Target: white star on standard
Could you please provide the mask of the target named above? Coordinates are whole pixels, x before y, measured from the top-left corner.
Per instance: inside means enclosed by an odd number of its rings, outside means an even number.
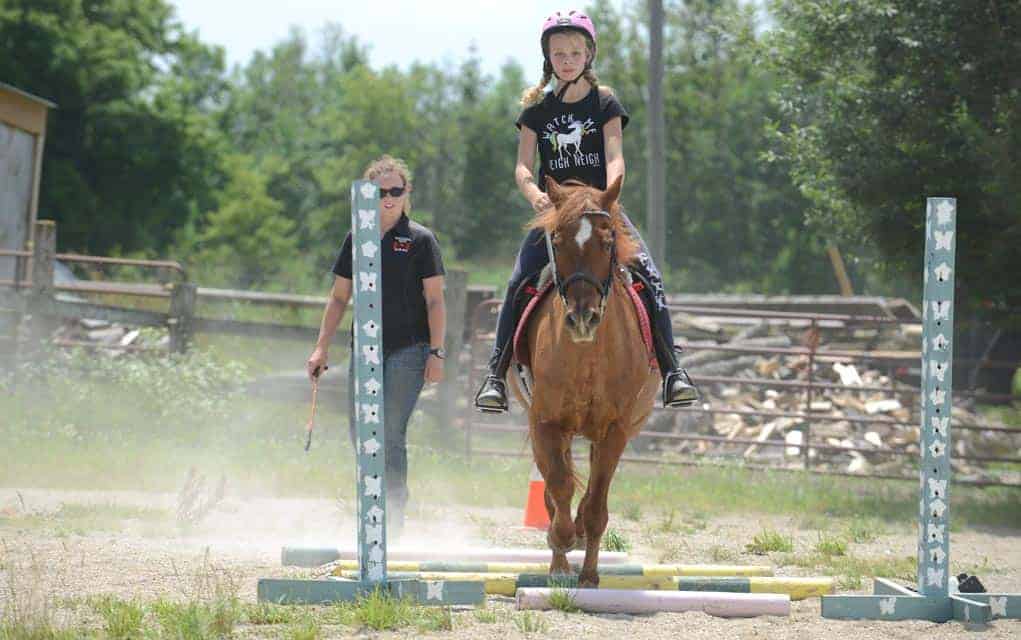
[[[895,614],[897,598],[894,596],[886,598],[881,598],[879,601],[879,607],[881,615],[886,615],[891,616]]]
[[[938,441],[934,441],[929,447],[931,455],[935,458],[939,458],[943,456],[945,452],[945,446],[943,442]]]
[[[936,499],[930,503],[930,508],[937,518],[942,518],[947,506],[945,502],[940,499]]]
[[[949,417],[937,417],[933,416],[930,423],[935,435],[945,436],[949,421]],[[939,393],[945,395],[945,392],[941,391]]]
[[[367,424],[373,423],[378,424],[380,423],[379,414],[379,404],[371,404],[363,403],[361,409],[362,420]]]
[[[946,491],[947,481],[945,480],[938,480],[931,478],[928,480],[930,493],[930,497],[937,498],[944,496]]]
[[[360,222],[359,229],[375,229],[375,222],[376,212],[372,210],[359,210],[358,214]]]
[[[943,582],[944,571],[941,569],[937,569],[929,568],[927,571],[927,586],[941,586]]]
[[[384,512],[379,506],[374,505],[366,512],[366,516],[369,522],[382,522]]]
[[[365,392],[371,395],[376,395],[381,387],[381,385],[376,378],[371,378],[363,384],[363,388]]]
[[[945,282],[949,280],[953,272],[952,268],[945,262],[944,262],[933,269],[933,273],[940,282]]]
[[[944,540],[944,525],[928,524],[927,527],[927,531],[930,542],[937,542],[942,543]]]
[[[933,349],[938,350],[943,350],[948,346],[949,342],[944,334],[941,333],[934,338],[932,340]]]
[[[376,438],[372,438],[364,443],[362,447],[365,453],[371,456],[378,452],[382,448],[379,442]]]
[[[378,331],[379,327],[374,322],[370,320],[362,326],[363,331],[366,337],[374,339],[377,338]]]
[[[1007,605],[1007,597],[990,597],[989,602],[992,615],[995,616],[1006,617],[1007,615],[1006,609]]]
[[[373,199],[376,195],[376,186],[370,182],[366,182],[361,187],[361,194],[363,198],[368,199]]]

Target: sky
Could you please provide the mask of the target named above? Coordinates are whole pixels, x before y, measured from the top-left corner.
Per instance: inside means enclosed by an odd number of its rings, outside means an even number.
[[[395,63],[403,67],[412,61],[458,64],[468,56],[469,47],[474,41],[485,73],[495,75],[507,59],[515,59],[525,70],[527,79],[539,79],[542,60],[538,40],[542,20],[554,11],[564,7],[548,0],[385,0],[379,4],[348,0],[171,0],[176,7],[178,16],[189,30],[198,30],[202,42],[224,46],[229,66],[246,63],[256,50],[269,51],[274,44],[287,38],[291,25],[302,27],[311,39],[326,22],[340,23],[346,33],[355,35],[361,43],[369,45],[370,61],[375,68]]]

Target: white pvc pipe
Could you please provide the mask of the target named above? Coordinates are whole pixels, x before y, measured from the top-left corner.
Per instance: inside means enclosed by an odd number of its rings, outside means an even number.
[[[766,615],[779,616],[788,616],[790,612],[790,597],[785,594],[764,594],[638,590],[598,589],[567,589],[574,606],[585,612],[600,613],[622,613],[637,614],[642,613],[699,611],[718,617],[750,617]],[[519,588],[516,593],[517,610],[533,609],[547,610],[552,608],[549,601],[551,592],[558,591],[545,588]]]
[[[481,562],[551,562],[551,551],[536,549],[468,549],[457,551],[442,551],[422,549],[388,548],[386,553],[389,561],[448,561]],[[600,551],[598,564],[602,565],[627,563],[627,553]],[[569,562],[580,564],[584,561],[585,551],[570,551],[567,556]],[[340,549],[338,559],[343,560],[357,559],[357,551],[349,549]]]

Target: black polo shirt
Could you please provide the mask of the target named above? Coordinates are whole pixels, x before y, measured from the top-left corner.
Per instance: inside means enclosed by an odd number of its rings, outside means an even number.
[[[401,218],[383,237],[381,245],[382,309],[382,333],[384,354],[418,343],[430,342],[430,333],[422,280],[445,274],[438,243],[432,231],[402,214]],[[332,270],[335,275],[352,280],[352,235],[348,232]]]

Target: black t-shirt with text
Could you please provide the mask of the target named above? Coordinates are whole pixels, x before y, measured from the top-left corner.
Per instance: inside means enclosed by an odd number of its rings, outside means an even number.
[[[622,128],[626,125],[630,117],[614,95],[608,91],[594,88],[587,96],[578,102],[564,103],[552,92],[547,92],[542,101],[525,109],[516,122],[519,129],[523,124],[537,133],[540,164],[538,187],[545,192],[545,176],[549,175],[562,184],[567,179],[579,180],[591,186],[606,190],[606,162],[603,127],[608,121],[620,116]]]
[[[424,279],[445,274],[439,246],[432,231],[402,215],[398,222],[383,236],[381,244],[382,308],[382,333],[384,354],[418,343],[431,341],[422,283]],[[361,285],[352,275],[352,235],[348,232],[332,270],[335,275],[353,280],[353,288]]]

